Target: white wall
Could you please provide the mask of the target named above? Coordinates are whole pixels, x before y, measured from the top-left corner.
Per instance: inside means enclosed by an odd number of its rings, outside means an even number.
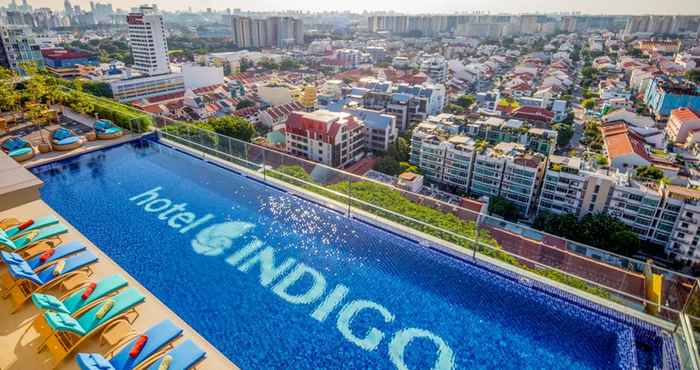
[[[182,70],[186,90],[190,90],[202,87],[225,83],[224,82],[224,75],[222,67],[215,67],[192,65],[183,65]]]

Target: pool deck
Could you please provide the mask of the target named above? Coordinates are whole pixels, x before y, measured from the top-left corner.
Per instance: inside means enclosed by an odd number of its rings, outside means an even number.
[[[235,365],[210,344],[137,281],[122,269],[96,246],[39,198],[37,190],[43,183],[24,168],[0,152],[0,204],[0,219],[8,218],[29,219],[49,214],[54,215],[68,228],[68,233],[61,236],[62,241],[81,240],[100,260],[92,266],[93,275],[89,277],[91,281],[117,273],[121,274],[128,280],[129,286],[134,287],[146,296],[145,301],[137,307],[139,315],[131,327],[139,334],[167,317],[184,330],[182,338],[194,340],[207,354],[206,358],[198,365],[198,369],[238,369]],[[0,300],[0,348],[0,370],[31,370],[52,368],[51,357],[47,350],[37,354],[39,342],[38,333],[29,326],[39,312],[31,303],[25,305],[15,313],[10,315],[12,303],[8,300]],[[79,368],[74,359],[77,352],[90,352],[105,353],[112,347],[99,344],[99,336],[95,335],[79,347],[77,351],[60,364],[57,369],[73,370]],[[130,138],[105,142],[98,142],[102,145],[87,146],[81,151],[73,151],[45,159],[50,161],[102,148],[111,144],[116,145]],[[62,294],[60,285],[46,293]],[[45,163],[42,157],[41,163]]]

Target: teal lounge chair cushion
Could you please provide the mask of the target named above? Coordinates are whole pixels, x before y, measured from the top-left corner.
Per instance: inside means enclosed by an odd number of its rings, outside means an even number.
[[[82,295],[87,288],[85,287],[80,289],[75,293],[63,300],[64,308],[71,314],[93,303],[98,300],[107,296],[127,286],[128,284],[127,280],[122,276],[118,274],[114,274],[104,278],[97,283],[95,288],[88,298],[82,300]]]
[[[15,240],[10,240],[7,238],[0,238],[0,245],[3,245],[13,250],[17,250],[42,240],[60,235],[66,233],[67,229],[64,225],[60,224],[49,226],[38,230],[38,232],[32,239],[30,235],[25,235],[21,236]]]
[[[83,328],[86,332],[90,332],[100,325],[123,313],[144,301],[145,297],[137,290],[133,288],[128,288],[117,295],[99,304],[82,314],[77,320],[81,328]],[[111,309],[100,319],[96,318],[96,313],[109,301],[113,301],[114,303]]]
[[[76,136],[73,136],[59,140],[55,140],[55,144],[60,145],[68,145],[73,144],[79,141],[81,139],[80,138]]]
[[[17,157],[25,155],[33,151],[33,149],[29,147],[25,147],[11,151],[7,154],[11,157]]]
[[[44,313],[44,316],[48,325],[55,331],[65,331],[72,332],[81,336],[84,336],[86,333],[85,329],[82,328],[77,320],[65,313],[61,313],[49,311]]]
[[[60,128],[54,132],[53,135],[53,139],[58,141],[74,136],[72,132],[69,130],[65,128]]]
[[[84,300],[82,296],[87,287],[82,288],[67,297],[62,301],[50,295],[37,293],[32,294],[32,300],[36,307],[45,311],[53,311],[61,313],[72,314],[89,305],[126,286],[128,283],[124,277],[118,274],[114,274],[106,277],[96,283],[96,286],[92,293]]]
[[[101,132],[104,134],[105,134],[109,135],[118,133],[122,131],[122,129],[118,127],[111,127],[113,128],[109,128]]]
[[[95,306],[82,314],[76,319],[65,313],[61,313],[50,311],[44,313],[44,316],[49,326],[55,331],[67,331],[75,333],[82,336],[94,330],[102,324],[122,314],[131,308],[143,302],[145,298],[140,292],[133,288],[129,288],[119,294]],[[111,309],[100,319],[96,317],[97,312],[109,301],[113,301],[114,303]]]
[[[0,235],[3,235],[9,238],[12,238],[21,233],[57,224],[60,221],[54,216],[48,215],[33,220],[34,222],[29,226],[22,230],[18,229],[20,225],[16,225],[3,230],[0,227]]]
[[[33,293],[31,298],[33,303],[38,307],[48,311],[54,311],[60,313],[65,313],[70,314],[61,301],[57,298],[51,295],[37,293]]]
[[[111,121],[102,119],[103,120],[100,120],[96,121],[95,125],[95,129],[98,130],[106,130],[113,127],[113,125]]]
[[[9,152],[19,149],[25,146],[26,146],[27,142],[17,137],[12,137],[8,139],[3,143],[3,148]]]

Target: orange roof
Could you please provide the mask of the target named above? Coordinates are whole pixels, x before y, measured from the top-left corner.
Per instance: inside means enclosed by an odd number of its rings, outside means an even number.
[[[620,123],[601,127],[602,135],[606,145],[607,149],[608,158],[611,163],[613,159],[622,156],[632,154],[636,154],[645,159],[651,160],[642,143],[631,135],[627,128],[627,124]]]
[[[678,121],[682,123],[684,123],[688,121],[696,120],[700,119],[697,114],[688,108],[678,108],[671,111],[671,117]]]

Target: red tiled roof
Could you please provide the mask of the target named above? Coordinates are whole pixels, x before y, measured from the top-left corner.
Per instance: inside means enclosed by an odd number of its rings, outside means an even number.
[[[651,161],[651,159],[640,140],[631,134],[625,123],[619,123],[601,127],[600,129],[607,148],[608,159],[612,162],[612,160],[618,157],[635,153],[646,160]]]

